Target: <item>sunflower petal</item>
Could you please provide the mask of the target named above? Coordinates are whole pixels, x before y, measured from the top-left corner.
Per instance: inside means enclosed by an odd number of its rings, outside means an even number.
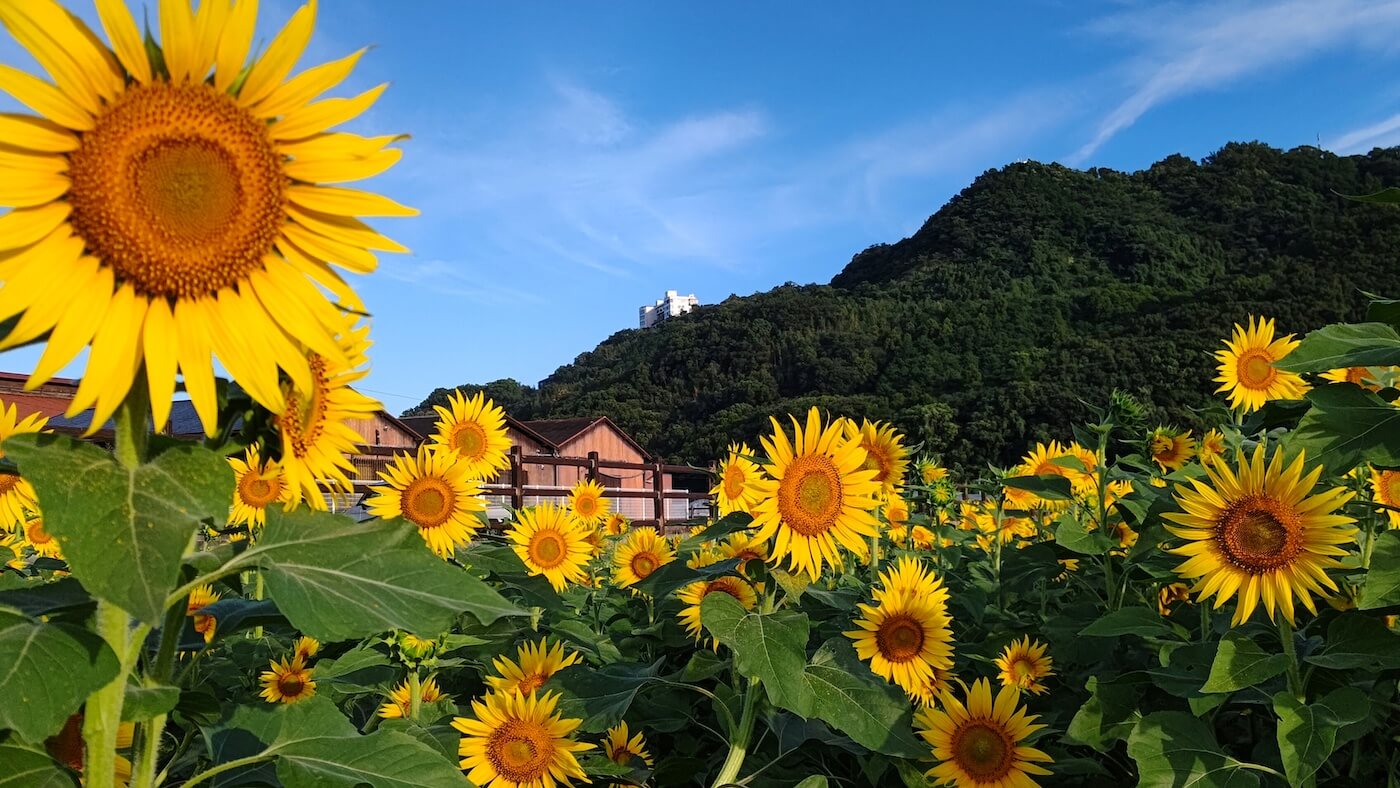
[[[219,93],[227,92],[242,73],[253,39],[258,9],[258,0],[238,0],[231,10],[219,37],[216,50],[214,82],[215,88]]]
[[[71,205],[65,201],[57,201],[33,207],[13,210],[0,217],[0,252],[21,248],[36,243],[50,234],[68,219],[71,212]]]
[[[56,87],[28,73],[0,63],[0,90],[10,94],[18,101],[48,119],[66,128],[78,131],[88,131],[94,128],[94,115],[76,103]]]
[[[188,0],[159,0],[161,49],[172,83],[181,83],[193,79],[198,80],[203,76],[194,74],[196,40],[194,29],[194,20]],[[206,5],[212,0],[205,0]]]
[[[157,432],[162,431],[168,421],[178,364],[178,339],[173,315],[165,298],[153,298],[148,309],[142,337],[142,342],[146,364],[154,426]]]
[[[308,4],[297,10],[268,48],[264,54],[250,69],[238,97],[241,106],[250,107],[268,97],[282,82],[290,72],[308,44],[313,31],[317,9],[317,0],[311,0]]]
[[[66,153],[77,149],[79,142],[78,138],[66,129],[42,118],[29,115],[0,113],[0,139],[4,145],[37,152],[52,153]]]
[[[250,109],[257,117],[270,119],[278,117],[301,108],[317,97],[341,83],[348,76],[368,48],[363,48],[342,59],[326,63],[307,70],[281,85],[269,96]]]
[[[386,171],[402,158],[402,150],[395,148],[388,148],[366,157],[350,159],[293,160],[284,164],[284,172],[293,179],[309,183],[340,183],[360,180],[372,177]]]
[[[152,75],[149,59],[138,28],[126,4],[126,0],[95,0],[96,9],[103,27],[121,65],[137,82],[146,83],[151,81]]]
[[[302,139],[320,133],[357,117],[372,106],[387,88],[386,82],[352,98],[331,98],[307,105],[289,114],[269,127],[269,134],[274,141]]]
[[[384,196],[354,189],[300,184],[295,184],[286,188],[284,192],[291,202],[306,209],[336,216],[383,216],[404,217],[420,215],[417,209],[402,205]]]

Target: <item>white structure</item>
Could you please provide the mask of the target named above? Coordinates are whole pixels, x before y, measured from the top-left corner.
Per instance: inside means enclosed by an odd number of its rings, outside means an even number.
[[[639,307],[639,324],[641,328],[649,328],[665,320],[688,312],[701,304],[693,293],[682,297],[676,290],[667,290],[664,299],[657,300],[653,305]]]

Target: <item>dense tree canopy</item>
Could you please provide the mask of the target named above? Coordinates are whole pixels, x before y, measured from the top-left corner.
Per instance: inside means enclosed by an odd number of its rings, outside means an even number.
[[[767,416],[817,405],[846,415],[890,420],[953,463],[1011,462],[1033,439],[1066,438],[1057,426],[1087,418],[1086,403],[1102,403],[1114,387],[1131,391],[1164,412],[1181,413],[1210,403],[1214,370],[1210,353],[1232,326],[1252,313],[1277,317],[1283,332],[1303,332],[1330,322],[1362,318],[1365,291],[1400,294],[1400,230],[1390,209],[1342,199],[1400,183],[1400,148],[1343,158],[1308,146],[1283,152],[1259,143],[1231,144],[1199,163],[1175,155],[1135,174],[1025,162],[986,172],[906,240],[861,251],[829,285],[789,285],[703,307],[653,329],[621,331],[548,377],[538,390],[509,379],[483,387],[512,414],[525,419],[606,414],[655,452],[672,460],[703,462],[717,457],[730,440],[750,439],[766,428]],[[447,391],[439,388],[414,413],[445,400]]]

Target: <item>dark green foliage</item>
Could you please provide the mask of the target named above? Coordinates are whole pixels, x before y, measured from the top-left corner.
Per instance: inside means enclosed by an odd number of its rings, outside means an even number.
[[[1252,312],[1274,316],[1285,334],[1364,316],[1362,291],[1400,293],[1400,269],[1393,262],[1400,235],[1391,206],[1351,202],[1338,195],[1372,193],[1400,179],[1400,151],[1391,148],[1343,158],[1308,146],[1287,152],[1249,142],[1229,145],[1200,163],[1176,155],[1134,174],[1023,162],[988,172],[931,217],[913,237],[862,251],[830,285],[788,285],[753,296],[726,300],[651,329],[621,331],[547,378],[539,390],[500,380],[484,388],[512,414],[525,419],[606,414],[649,448],[674,461],[706,462],[719,456],[728,442],[765,431],[768,415],[817,405],[845,415],[889,420],[957,465],[1013,461],[1031,440],[1068,437],[1062,426],[1090,416],[1083,402],[1104,402],[1115,387],[1138,395],[1150,405],[1149,418],[1174,420],[1209,403],[1214,371],[1209,351]],[[446,398],[441,388],[414,412]]]

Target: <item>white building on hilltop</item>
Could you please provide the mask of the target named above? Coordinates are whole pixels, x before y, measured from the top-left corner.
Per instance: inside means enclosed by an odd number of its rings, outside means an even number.
[[[649,328],[665,320],[688,312],[701,304],[694,294],[680,296],[676,290],[667,290],[664,299],[657,300],[653,305],[646,305],[639,308],[639,327],[644,328]]]

